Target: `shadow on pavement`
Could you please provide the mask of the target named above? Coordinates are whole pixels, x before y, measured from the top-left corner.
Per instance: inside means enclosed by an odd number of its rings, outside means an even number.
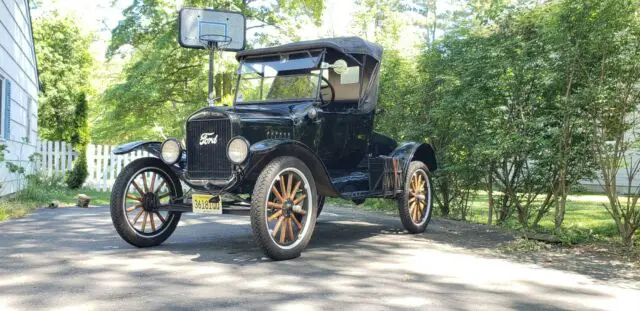
[[[484,309],[489,310],[539,309],[552,310],[587,309],[607,309],[608,303],[617,299],[609,289],[575,286],[575,282],[588,282],[587,277],[573,276],[569,279],[559,271],[536,268],[528,269],[497,258],[476,257],[457,251],[461,249],[480,250],[513,238],[503,233],[478,232],[454,223],[435,221],[424,235],[410,235],[403,232],[397,218],[354,209],[331,207],[319,220],[309,248],[299,259],[280,262],[267,260],[253,242],[248,218],[232,216],[186,216],[173,237],[159,247],[139,250],[126,244],[115,233],[106,208],[85,209],[40,210],[29,217],[0,224],[0,296],[0,309],[36,309],[56,307],[91,309],[197,309],[228,308],[281,310],[290,308],[367,310],[431,308],[454,310]],[[614,276],[594,274],[568,263],[564,269],[603,280]],[[489,242],[485,235],[499,236]]]

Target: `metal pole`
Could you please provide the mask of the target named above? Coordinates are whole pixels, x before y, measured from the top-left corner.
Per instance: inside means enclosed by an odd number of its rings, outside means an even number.
[[[215,94],[214,93],[214,61],[215,53],[214,53],[217,46],[218,45],[214,42],[209,42],[209,65],[208,88],[208,93],[209,105],[212,106],[214,105]]]

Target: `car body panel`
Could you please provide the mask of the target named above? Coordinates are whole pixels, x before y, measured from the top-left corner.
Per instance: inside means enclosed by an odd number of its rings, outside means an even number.
[[[425,162],[431,171],[437,170],[434,148],[427,143],[411,142],[399,144],[389,137],[374,132],[378,86],[378,77],[381,53],[375,44],[370,46],[360,39],[346,39],[354,42],[355,46],[370,47],[369,53],[340,54],[346,51],[360,51],[360,49],[338,49],[335,44],[343,41],[319,42],[328,45],[318,54],[321,60],[307,71],[326,70],[327,74],[316,87],[318,92],[314,100],[264,100],[260,85],[260,102],[239,101],[237,94],[233,106],[209,106],[199,109],[187,118],[185,128],[187,134],[185,150],[179,162],[171,167],[185,182],[197,190],[210,192],[223,191],[239,193],[250,193],[261,171],[271,160],[281,156],[293,156],[299,158],[310,168],[320,195],[358,200],[368,197],[389,197],[397,195],[397,189],[383,189],[372,186],[370,179],[379,180],[392,167],[391,174],[397,177],[406,172],[411,161],[418,160]],[[225,143],[236,137],[241,137],[249,143],[249,153],[244,163],[236,164],[222,161],[223,144],[198,142],[200,135],[215,135],[214,130],[220,134]],[[358,82],[342,82],[340,75],[323,66],[322,61],[333,62],[345,59],[352,66],[361,67]],[[210,172],[216,172],[217,163],[230,163],[232,178],[218,179],[190,178],[188,161],[193,158],[192,167],[194,172],[202,172],[201,168],[213,167]],[[159,158],[161,143],[156,141],[139,141],[119,146],[114,150],[114,154],[122,154],[142,149]],[[262,55],[256,52],[240,54],[239,59],[241,63],[249,56],[253,62]],[[328,85],[321,87],[325,81],[330,87],[332,101],[319,95]],[[290,46],[281,51],[293,50],[298,51],[304,48],[303,44]],[[190,145],[202,154],[191,152],[186,156]],[[288,55],[280,55],[280,60],[285,62],[289,59]],[[273,53],[264,58],[273,64]],[[400,184],[393,187],[403,186],[404,178],[400,178]],[[296,68],[294,75],[304,71]],[[263,70],[261,83],[265,79]],[[263,53],[276,51],[269,49]],[[241,79],[239,74],[237,88]],[[253,99],[247,95],[246,100]],[[373,174],[374,165],[377,171]]]
[[[113,149],[113,154],[118,155],[126,154],[140,149],[144,150],[154,155],[159,157],[160,153],[160,149],[162,142],[154,141],[143,140],[139,141],[130,142],[125,144],[119,145]]]
[[[403,164],[403,169],[406,171],[408,168],[410,162],[416,160],[422,161],[426,164],[430,171],[434,171],[437,170],[437,163],[435,157],[435,150],[431,145],[426,143],[410,142],[404,142],[397,147],[390,155],[392,157],[401,160]]]

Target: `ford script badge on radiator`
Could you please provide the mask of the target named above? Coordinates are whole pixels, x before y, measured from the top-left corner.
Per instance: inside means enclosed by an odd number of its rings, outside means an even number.
[[[204,145],[217,144],[218,139],[218,135],[214,132],[210,133],[202,133],[200,137],[200,140],[199,145]]]

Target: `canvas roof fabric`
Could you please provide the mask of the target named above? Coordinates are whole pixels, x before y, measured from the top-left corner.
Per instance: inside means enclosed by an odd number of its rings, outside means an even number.
[[[382,58],[383,48],[378,44],[370,42],[358,37],[339,37],[335,38],[330,38],[296,42],[278,46],[240,51],[236,55],[237,60],[247,57],[298,51],[321,48],[326,48],[335,50],[344,54],[358,54],[371,56],[379,62]]]

